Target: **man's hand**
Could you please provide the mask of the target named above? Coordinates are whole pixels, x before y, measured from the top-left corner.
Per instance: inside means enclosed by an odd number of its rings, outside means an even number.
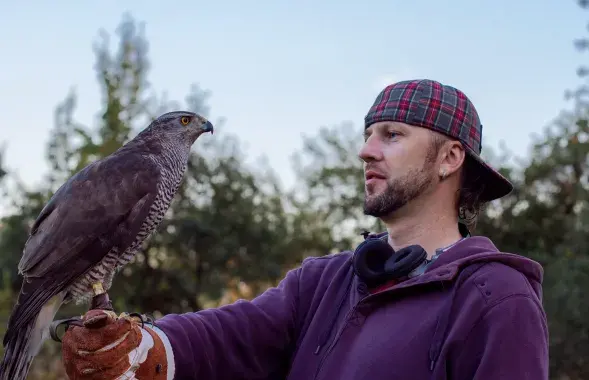
[[[102,310],[91,310],[82,319],[84,327],[73,326],[68,329],[63,338],[62,352],[66,372],[71,380],[85,380],[128,379],[132,378],[166,380],[167,372],[166,354],[162,340],[152,329],[146,326],[142,328],[141,323],[138,319],[123,315],[117,317],[114,313]]]

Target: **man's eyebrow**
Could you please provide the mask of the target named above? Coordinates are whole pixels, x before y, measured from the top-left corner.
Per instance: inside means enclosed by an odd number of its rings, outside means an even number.
[[[397,127],[394,123],[388,122],[384,122],[386,123],[379,124],[376,128],[380,133],[385,132],[385,133],[392,129],[397,129]]]
[[[408,132],[408,127],[402,124],[398,123],[390,123],[386,125],[386,129],[389,130],[393,130],[404,133]]]

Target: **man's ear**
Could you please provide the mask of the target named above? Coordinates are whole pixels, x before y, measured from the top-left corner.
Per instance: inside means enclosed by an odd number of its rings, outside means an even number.
[[[444,145],[440,151],[442,155],[440,165],[440,171],[439,176],[443,179],[453,175],[458,172],[460,168],[464,162],[466,153],[461,143],[457,141],[453,140],[448,140]]]

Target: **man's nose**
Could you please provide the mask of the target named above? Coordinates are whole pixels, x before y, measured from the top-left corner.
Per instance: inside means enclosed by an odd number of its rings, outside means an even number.
[[[358,154],[359,158],[365,162],[376,161],[382,160],[383,156],[382,148],[376,136],[370,136],[365,142],[360,150]]]

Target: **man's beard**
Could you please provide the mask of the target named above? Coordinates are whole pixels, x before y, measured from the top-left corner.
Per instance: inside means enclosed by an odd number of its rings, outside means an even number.
[[[414,169],[402,176],[391,181],[387,181],[387,186],[384,191],[378,194],[370,196],[365,193],[364,214],[380,218],[391,214],[397,211],[407,204],[421,195],[428,189],[435,179],[435,174],[433,168],[431,157],[427,157],[421,169]]]

